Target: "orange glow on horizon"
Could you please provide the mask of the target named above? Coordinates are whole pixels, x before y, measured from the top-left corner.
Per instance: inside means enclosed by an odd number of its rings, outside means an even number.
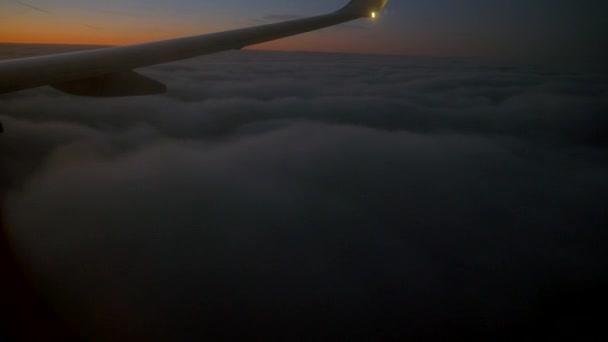
[[[47,28],[42,32],[30,29],[16,29],[10,30],[0,33],[0,42],[7,43],[21,43],[26,44],[30,43],[53,44],[97,45],[125,45],[185,36],[187,32],[163,32],[137,31],[132,31],[127,35],[121,34],[120,32],[99,30],[93,27],[84,26],[77,29],[66,30],[60,27],[51,28]]]
[[[141,21],[135,21],[105,20],[108,18],[97,16],[67,16],[62,18],[30,17],[10,18],[2,21],[0,33],[0,42],[7,43],[24,43],[95,45],[125,45],[173,38],[224,30],[221,24],[211,23],[204,25],[180,22],[176,19],[166,19],[151,17]]]
[[[42,17],[32,18],[15,18],[4,21],[0,33],[0,43],[42,44],[91,45],[127,45],[196,35],[217,32],[245,27],[254,25],[207,21],[205,25],[195,24],[157,17],[149,17],[141,21],[116,21],[106,24],[103,18],[78,16],[57,20]],[[261,50],[324,52],[390,54],[399,54],[399,51],[391,51],[385,48],[395,44],[377,43],[383,38],[367,39],[362,39],[362,34],[370,34],[365,31],[359,30],[355,31],[344,29],[331,31],[327,30],[314,32],[269,42],[247,48]]]
[[[58,35],[41,35],[29,33],[24,33],[5,36],[1,36],[0,43],[34,44],[83,45],[125,45],[134,44],[163,39],[168,39],[173,37],[158,38],[160,37],[153,35],[143,35],[126,37],[121,39],[114,37],[93,37],[81,32],[75,32],[71,33],[66,33]]]
[[[166,34],[162,35],[151,33],[130,34],[129,36],[118,37],[113,35],[106,36],[88,32],[88,30],[81,30],[68,32],[48,31],[43,34],[36,32],[15,32],[11,35],[3,34],[0,38],[0,43],[37,44],[93,45],[115,45],[113,46],[134,44],[193,35],[192,33],[185,33]],[[373,50],[362,49],[361,46],[356,46],[340,38],[336,39],[312,37],[301,36],[299,37],[292,37],[248,47],[248,49],[259,50],[304,51],[335,52],[357,52],[372,53]]]

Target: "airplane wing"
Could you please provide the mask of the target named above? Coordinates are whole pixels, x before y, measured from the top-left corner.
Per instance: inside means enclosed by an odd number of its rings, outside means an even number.
[[[375,13],[384,7],[389,0],[352,0],[349,4],[339,10],[329,14],[277,23],[210,34],[118,47],[114,47],[60,54],[0,61],[0,94],[48,85],[60,90],[74,95],[104,97],[146,95],[164,93],[166,89],[165,85],[135,72],[134,69],[235,49],[241,49],[247,46],[312,31],[365,17],[375,17]]]

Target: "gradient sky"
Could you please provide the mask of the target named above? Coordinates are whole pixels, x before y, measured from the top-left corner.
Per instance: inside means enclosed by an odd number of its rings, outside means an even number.
[[[607,57],[608,45],[605,38],[608,32],[605,16],[608,11],[608,1],[601,0],[391,0],[381,18],[375,21],[363,20],[342,26],[262,45],[256,48],[287,50],[326,51],[443,56],[473,56],[519,58],[596,58]],[[298,15],[311,15],[325,12],[341,7],[349,0],[212,0],[104,0],[1,0],[0,5],[0,42],[78,43],[83,44],[124,44],[217,31],[288,19]]]

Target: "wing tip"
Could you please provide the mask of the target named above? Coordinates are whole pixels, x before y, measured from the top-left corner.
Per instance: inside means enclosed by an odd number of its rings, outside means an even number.
[[[358,17],[371,17],[375,13],[379,11],[384,8],[387,4],[389,0],[351,0],[347,5],[339,11],[344,12],[354,15]]]

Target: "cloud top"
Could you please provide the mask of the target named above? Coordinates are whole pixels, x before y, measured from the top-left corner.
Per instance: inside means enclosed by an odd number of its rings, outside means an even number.
[[[237,52],[147,69],[146,74],[168,83],[170,91],[166,96],[113,100],[77,99],[44,88],[2,97],[0,118],[8,130],[0,145],[4,171],[11,180],[8,208],[11,236],[59,311],[86,335],[105,340],[144,338],[151,340],[207,338],[403,338],[431,339],[447,336],[514,336],[531,325],[539,333],[549,326],[564,333],[573,327],[558,322],[577,322],[579,311],[602,303],[599,289],[605,284],[606,257],[604,249],[608,182],[606,146],[608,80],[598,75],[460,60],[249,52]]]

